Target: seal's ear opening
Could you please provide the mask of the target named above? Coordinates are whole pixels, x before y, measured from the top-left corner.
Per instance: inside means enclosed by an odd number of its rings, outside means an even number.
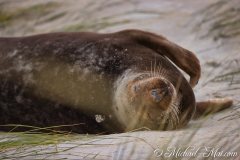
[[[153,50],[159,54],[168,58],[181,69],[187,73],[190,77],[190,85],[193,87],[197,84],[200,77],[201,73],[200,63],[197,57],[191,52],[166,39],[165,37],[148,32],[137,30],[127,30],[119,32],[120,34],[124,34],[128,36],[133,40],[141,45],[142,45]]]

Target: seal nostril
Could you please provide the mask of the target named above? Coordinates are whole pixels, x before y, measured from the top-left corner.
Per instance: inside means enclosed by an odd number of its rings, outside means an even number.
[[[157,90],[158,89],[155,89],[151,90],[151,95],[154,99],[155,102],[160,102],[161,100],[161,98]]]
[[[157,94],[157,90],[155,89],[151,91],[151,95],[154,96],[158,95]]]

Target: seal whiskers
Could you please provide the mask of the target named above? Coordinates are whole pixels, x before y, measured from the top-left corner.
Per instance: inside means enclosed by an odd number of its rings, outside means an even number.
[[[133,71],[128,70],[121,76],[115,85],[116,87],[115,96],[115,112],[121,123],[127,127],[124,129],[128,131],[142,126],[152,129],[172,129],[176,128],[179,122],[178,107],[179,103],[177,98],[177,94],[173,87],[164,77],[166,77],[164,68],[160,70],[161,66],[154,65],[154,70],[152,66],[151,64],[151,70],[140,73]],[[160,99],[155,102],[156,94],[159,94]],[[149,95],[151,91],[154,91],[153,97]],[[153,72],[151,71],[156,70]]]

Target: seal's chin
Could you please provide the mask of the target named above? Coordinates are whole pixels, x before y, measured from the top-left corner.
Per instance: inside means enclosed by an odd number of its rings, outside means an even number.
[[[119,119],[126,128],[126,130],[131,130],[144,127],[154,130],[158,130],[175,129],[179,123],[178,116],[179,107],[176,91],[173,85],[166,79],[160,76],[152,76],[149,74],[139,74],[134,76],[130,79],[123,79],[116,92],[115,96],[117,100],[116,106],[117,104],[116,114],[119,118]],[[124,76],[129,78],[132,76]]]

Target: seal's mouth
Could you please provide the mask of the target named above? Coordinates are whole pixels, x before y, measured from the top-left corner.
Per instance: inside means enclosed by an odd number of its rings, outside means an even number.
[[[178,127],[179,123],[179,119],[178,110],[176,107],[177,106],[171,105],[168,110],[164,111],[163,111],[158,108],[151,108],[146,106],[142,108],[139,106],[137,107],[140,108],[137,112],[130,112],[135,114],[131,114],[131,118],[135,120],[134,128],[138,128],[145,127],[154,130],[168,130],[175,129]]]
[[[161,122],[161,120],[165,117],[163,116],[165,115],[161,114],[156,117],[153,117],[148,111],[147,115],[149,120],[153,122],[157,122],[155,123]]]
[[[146,107],[146,110],[143,112],[136,114],[139,115],[143,115],[138,118],[139,120],[139,124],[140,122],[142,126],[145,126],[149,128],[149,129],[160,130],[164,130],[175,129],[178,127],[179,123],[179,116],[178,112],[179,112],[178,106],[177,106],[173,104],[165,111],[163,111],[158,108],[152,108]]]

